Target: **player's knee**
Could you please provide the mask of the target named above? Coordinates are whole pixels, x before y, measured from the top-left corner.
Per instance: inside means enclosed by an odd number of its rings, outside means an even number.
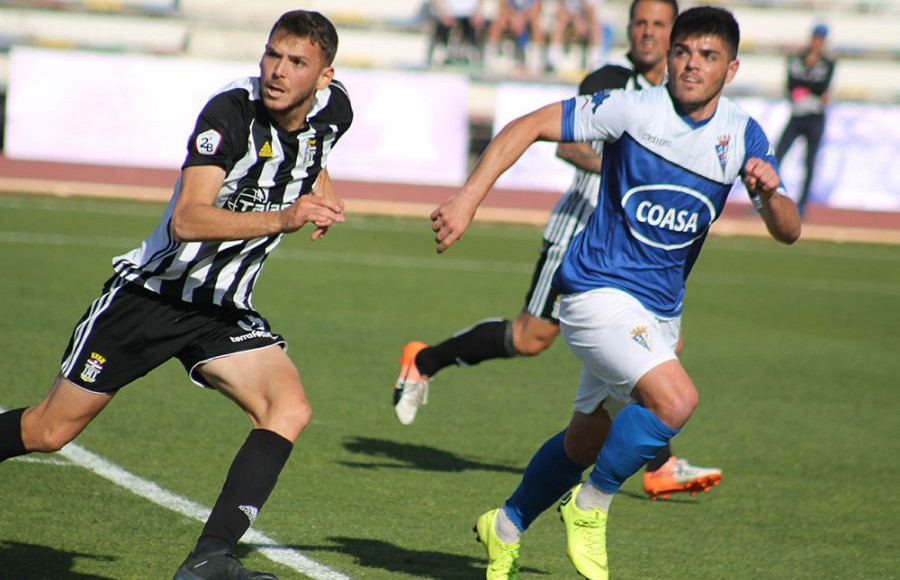
[[[671,427],[677,429],[681,428],[689,419],[699,403],[699,397],[695,388],[691,387],[674,391],[662,401],[657,414],[662,421]]]
[[[295,403],[289,406],[280,413],[279,424],[283,425],[286,432],[285,436],[294,442],[310,423],[313,415],[312,407],[304,397],[303,400]]]
[[[22,439],[26,447],[29,451],[49,453],[59,451],[75,437],[66,429],[51,425],[37,424],[26,430],[23,424]]]

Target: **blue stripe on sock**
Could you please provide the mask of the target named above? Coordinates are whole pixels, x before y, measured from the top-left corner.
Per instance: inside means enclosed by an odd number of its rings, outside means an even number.
[[[662,422],[653,412],[638,404],[629,404],[616,416],[589,478],[592,484],[607,493],[616,493],[627,478],[637,472],[650,459],[655,456],[656,452],[680,431],[671,428]]]

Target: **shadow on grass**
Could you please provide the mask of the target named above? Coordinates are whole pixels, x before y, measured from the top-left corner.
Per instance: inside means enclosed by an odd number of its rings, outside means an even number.
[[[0,540],[0,561],[2,568],[0,577],[18,580],[45,580],[49,578],[56,580],[118,580],[111,577],[80,573],[72,571],[77,559],[87,559],[108,562],[116,559],[110,556],[66,551],[40,545]]]
[[[693,495],[685,493],[674,493],[667,499],[660,498],[655,501],[645,494],[622,490],[616,494],[621,497],[624,496],[635,500],[663,504],[700,504],[700,494]]]
[[[521,474],[524,468],[505,465],[488,463],[467,459],[446,451],[433,447],[365,437],[353,437],[344,442],[344,448],[353,453],[364,454],[374,458],[390,459],[395,462],[376,461],[372,462],[339,462],[345,466],[370,469],[379,468],[414,469],[441,472],[459,472],[475,470]]]
[[[438,580],[468,580],[485,577],[486,558],[476,558],[426,550],[416,550],[404,548],[379,540],[367,538],[329,537],[336,546],[302,546],[296,545],[288,547],[305,553],[324,551],[344,554],[354,558],[356,564],[362,567],[380,569],[394,573],[400,573]],[[520,571],[532,575],[547,575],[547,572],[533,568],[523,567]]]

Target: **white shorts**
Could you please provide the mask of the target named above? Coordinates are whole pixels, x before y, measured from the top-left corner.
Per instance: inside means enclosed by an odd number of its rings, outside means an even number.
[[[643,306],[637,299],[622,291],[606,288],[561,296],[559,317],[561,333],[568,347],[582,361],[582,371],[573,410],[590,414],[608,397],[614,399],[606,406],[613,415],[616,407],[632,402],[631,393],[638,380],[648,371],[664,362],[677,359],[675,351],[680,333],[681,318],[660,318]]]

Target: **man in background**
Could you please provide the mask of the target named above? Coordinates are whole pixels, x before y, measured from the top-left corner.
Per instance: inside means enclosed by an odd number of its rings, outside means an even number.
[[[800,216],[804,215],[815,167],[817,153],[825,130],[825,111],[830,99],[829,89],[835,66],[835,61],[825,55],[826,40],[829,28],[822,23],[814,27],[809,44],[803,51],[790,57],[788,61],[787,89],[791,108],[791,115],[787,125],[777,144],[776,155],[779,165],[796,139],[801,136],[805,139],[806,147],[803,182],[797,203]]]

